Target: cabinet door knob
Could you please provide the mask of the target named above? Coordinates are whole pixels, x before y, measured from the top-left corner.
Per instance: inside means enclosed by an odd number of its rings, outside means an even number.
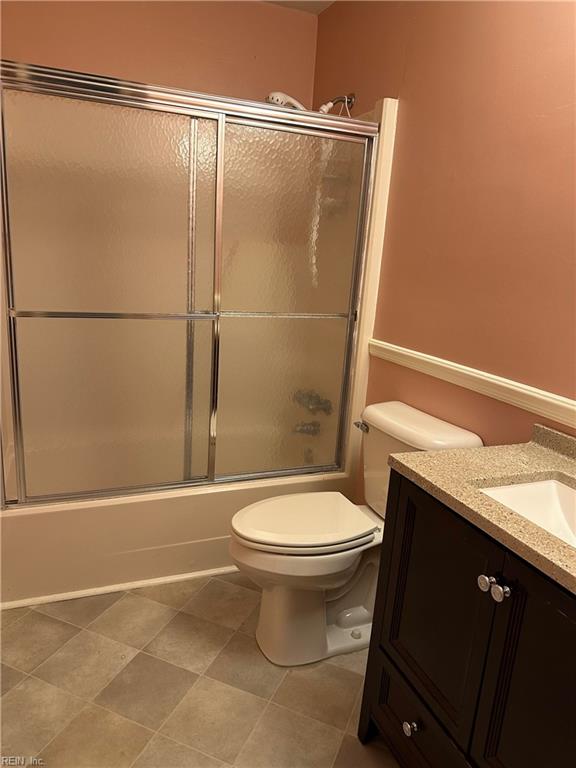
[[[492,586],[496,584],[496,578],[482,574],[477,577],[477,584],[479,588],[482,592],[489,592]]]
[[[500,603],[506,598],[510,597],[511,593],[511,589],[507,586],[501,586],[497,584],[492,584],[490,589],[490,593],[492,597],[495,602]]]
[[[410,722],[404,721],[402,724],[402,728],[403,732],[406,737],[412,737],[418,730],[418,726],[416,722]]]

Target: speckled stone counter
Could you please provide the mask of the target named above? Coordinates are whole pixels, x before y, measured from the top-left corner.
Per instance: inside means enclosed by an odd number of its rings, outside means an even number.
[[[388,461],[392,468],[419,486],[500,543],[576,595],[576,549],[480,491],[481,488],[551,479],[557,479],[576,489],[576,440],[559,432],[537,425],[530,443],[480,448],[393,454]]]

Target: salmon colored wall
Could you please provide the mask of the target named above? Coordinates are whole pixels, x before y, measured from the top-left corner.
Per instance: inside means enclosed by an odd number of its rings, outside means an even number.
[[[571,397],[576,397],[576,304],[574,108],[575,98],[574,3],[424,2],[420,3],[338,2],[319,15],[315,100],[318,105],[337,93],[356,91],[358,114],[371,108],[375,100],[387,95],[400,98],[398,123],[375,337]],[[474,429],[489,443],[528,439],[531,424],[543,419],[435,379],[373,359],[369,387],[369,401],[399,398],[441,417]]]
[[[272,90],[283,90],[310,106],[312,100],[317,18],[311,14],[266,3],[239,2],[9,2],[2,2],[2,56],[12,60],[70,69],[239,98],[261,100]]]
[[[455,423],[480,435],[486,444],[502,444],[529,441],[534,423],[542,424],[576,436],[576,430],[493,399],[458,386],[398,365],[375,358],[371,363],[368,397],[368,402],[377,402],[381,400],[401,400],[447,421]]]

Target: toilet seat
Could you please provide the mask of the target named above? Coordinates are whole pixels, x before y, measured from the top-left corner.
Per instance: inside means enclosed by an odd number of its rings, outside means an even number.
[[[265,544],[260,542],[254,542],[235,534],[232,535],[239,543],[246,547],[263,552],[268,552],[286,555],[309,556],[321,555],[349,551],[370,543],[374,538],[375,534],[372,532],[366,536],[346,542],[342,542],[338,544],[312,547],[284,547],[276,545]]]
[[[335,553],[357,548],[370,543],[379,527],[371,516],[337,492],[315,492],[274,497],[248,506],[238,512],[232,520],[232,532],[244,546],[261,551],[297,555],[314,555]]]

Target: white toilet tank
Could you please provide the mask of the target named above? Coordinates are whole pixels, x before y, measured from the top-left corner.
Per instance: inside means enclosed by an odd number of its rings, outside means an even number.
[[[368,405],[361,416],[368,429],[363,438],[364,483],[366,503],[380,516],[384,518],[390,471],[387,459],[391,453],[395,453],[418,450],[439,450],[462,448],[482,447],[483,443],[480,437],[474,433],[441,420],[398,401]]]

